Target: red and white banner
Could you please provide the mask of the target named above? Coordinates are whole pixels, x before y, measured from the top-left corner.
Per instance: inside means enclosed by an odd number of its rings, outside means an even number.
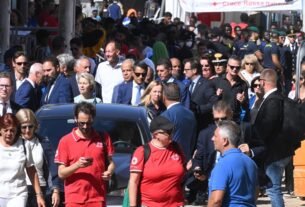
[[[273,11],[296,10],[302,10],[302,0],[295,0],[287,2],[284,0],[180,0],[180,6],[187,12],[236,12],[236,11],[240,12],[255,11]]]

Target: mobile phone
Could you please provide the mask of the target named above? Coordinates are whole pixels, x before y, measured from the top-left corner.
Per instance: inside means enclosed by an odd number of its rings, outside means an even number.
[[[91,157],[82,157],[88,162],[92,162],[93,160],[93,158]]]

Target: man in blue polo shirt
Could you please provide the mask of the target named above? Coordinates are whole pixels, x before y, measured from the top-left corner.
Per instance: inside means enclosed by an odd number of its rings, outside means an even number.
[[[255,194],[258,182],[257,177],[257,167],[253,160],[243,153],[237,148],[240,135],[240,128],[235,122],[226,120],[219,122],[213,136],[212,140],[214,143],[215,149],[221,153],[221,156],[212,171],[209,183],[209,196],[208,207],[214,206],[231,207],[254,207],[256,198]]]

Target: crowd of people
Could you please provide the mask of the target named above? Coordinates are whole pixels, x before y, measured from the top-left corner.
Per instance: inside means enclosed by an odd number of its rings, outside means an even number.
[[[165,12],[162,23],[156,23],[140,15],[135,10],[124,17],[116,0],[109,7],[109,16],[98,17],[94,8],[93,16],[84,18],[77,13],[76,19],[80,29],[68,43],[59,35],[40,29],[36,33],[38,45],[32,53],[26,53],[20,45],[14,45],[4,54],[4,65],[0,73],[0,161],[5,164],[0,167],[5,176],[0,176],[0,186],[6,186],[0,190],[0,206],[13,206],[22,202],[24,206],[60,206],[62,201],[60,195],[64,179],[66,206],[106,206],[104,182],[110,179],[114,169],[112,158],[114,150],[108,133],[100,135],[91,128],[95,115],[94,104],[102,103],[125,104],[147,109],[152,139],[149,143],[151,154],[147,161],[143,155],[143,146],[136,150],[131,160],[129,186],[130,206],[136,206],[140,196],[142,206],[182,206],[186,204],[202,205],[208,200],[208,206],[226,206],[235,205],[255,206],[257,187],[262,195],[267,192],[273,207],[283,207],[284,203],[281,190],[281,181],[285,167],[291,163],[295,148],[279,135],[282,126],[284,97],[295,98],[296,66],[296,53],[304,38],[301,28],[290,25],[280,29],[275,23],[264,32],[253,22],[249,21],[246,14],[241,15],[242,23],[237,25],[226,24],[212,28],[198,22],[196,16],[191,16],[189,24],[183,23],[178,18],[172,19],[171,13]],[[76,103],[75,116],[77,126],[72,132],[61,139],[56,153],[49,145],[49,140],[35,133],[39,125],[34,114],[42,105],[60,103]],[[57,14],[53,4],[46,4],[41,15],[31,15],[29,23],[40,25],[42,20],[52,23]],[[301,63],[300,89],[299,102],[305,102],[305,58]],[[156,1],[148,1],[145,13],[149,13],[150,3],[155,8]],[[287,167],[285,175],[289,181],[292,169]],[[293,184],[286,185],[288,191],[293,192]],[[98,152],[95,147],[107,149]],[[71,52],[66,50],[68,44]]]

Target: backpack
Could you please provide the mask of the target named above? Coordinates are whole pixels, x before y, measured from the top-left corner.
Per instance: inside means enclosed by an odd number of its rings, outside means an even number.
[[[301,146],[301,141],[304,140],[305,136],[305,129],[304,125],[305,121],[305,103],[300,103],[287,97],[283,97],[283,108],[282,123],[282,127],[279,133],[280,138],[281,137],[295,150]]]
[[[143,154],[144,158],[144,167],[145,165],[145,164],[149,158],[150,157],[151,149],[148,143],[145,143],[143,146],[144,150]],[[129,187],[128,185],[126,189],[125,189],[123,201],[122,207],[130,207],[129,200]],[[174,141],[172,141],[174,150],[180,155],[184,154],[183,153],[178,143]],[[140,198],[142,197],[138,196],[138,203],[140,203]],[[138,206],[142,206],[140,205],[138,204]],[[140,192],[139,189],[138,192]],[[183,155],[182,157],[184,157]],[[140,181],[141,183],[141,180]]]

